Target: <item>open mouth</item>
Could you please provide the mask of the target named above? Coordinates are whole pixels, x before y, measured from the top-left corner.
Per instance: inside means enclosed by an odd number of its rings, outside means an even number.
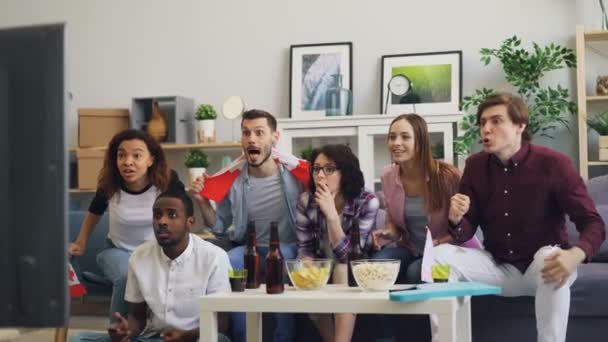
[[[128,177],[133,175],[135,174],[135,170],[127,169],[122,171],[123,175]]]
[[[261,154],[261,150],[258,148],[254,147],[251,147],[247,148],[247,153],[250,155],[254,155],[259,156]]]
[[[482,144],[486,145],[490,144],[490,139],[486,138],[485,138],[481,140]]]

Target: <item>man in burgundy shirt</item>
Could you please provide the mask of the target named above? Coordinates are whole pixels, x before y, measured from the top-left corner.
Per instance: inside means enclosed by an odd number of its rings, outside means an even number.
[[[499,94],[489,98],[478,108],[477,121],[481,131],[483,151],[468,158],[458,193],[451,198],[449,217],[451,235],[456,241],[463,242],[471,238],[479,225],[483,231],[485,250],[465,249],[451,244],[441,244],[435,248],[435,263],[451,265],[450,280],[478,281],[502,287],[504,296],[535,296],[538,341],[565,341],[570,301],[570,286],[576,278],[576,267],[594,255],[605,238],[604,222],[598,214],[582,180],[567,156],[553,150],[529,143],[530,136],[526,130],[528,122],[528,110],[521,98],[506,94]],[[573,246],[568,243],[565,227],[565,214],[569,215],[580,234],[579,241]]]

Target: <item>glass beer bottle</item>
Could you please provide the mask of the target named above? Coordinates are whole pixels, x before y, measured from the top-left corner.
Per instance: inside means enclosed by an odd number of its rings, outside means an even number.
[[[266,292],[269,294],[279,294],[284,292],[283,272],[284,262],[280,249],[278,227],[278,222],[271,222],[270,244],[268,253],[266,259]]]
[[[246,289],[252,289],[259,288],[260,284],[260,256],[258,252],[256,238],[256,234],[255,225],[254,221],[249,221],[247,227],[247,239],[246,248],[244,254],[244,267],[247,271]]]
[[[364,258],[363,252],[360,243],[360,234],[359,225],[357,220],[353,220],[350,231],[350,242],[348,254],[348,262],[347,266],[348,272],[348,285],[351,287],[357,287],[358,285],[354,277],[352,267],[350,261],[358,260]]]

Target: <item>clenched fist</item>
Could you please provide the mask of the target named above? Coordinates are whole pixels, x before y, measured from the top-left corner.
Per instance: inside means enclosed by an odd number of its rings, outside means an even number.
[[[457,193],[451,197],[450,203],[449,214],[448,218],[450,222],[454,225],[458,224],[462,219],[464,215],[468,212],[470,204],[470,200],[468,196],[463,194]]]
[[[204,188],[205,184],[205,180],[210,177],[206,174],[206,173],[202,176],[197,177],[193,182],[192,182],[188,191],[197,201],[201,201],[203,199],[200,195],[200,193]]]

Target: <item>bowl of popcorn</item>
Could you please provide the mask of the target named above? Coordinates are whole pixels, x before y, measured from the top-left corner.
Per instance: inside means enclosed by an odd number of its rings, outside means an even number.
[[[394,285],[398,276],[400,268],[400,260],[392,259],[362,259],[350,261],[350,263],[355,280],[360,288],[366,291],[387,291]]]
[[[332,259],[296,259],[294,260],[287,260],[286,265],[289,277],[295,288],[302,290],[317,290],[327,284],[331,273],[332,263]]]

